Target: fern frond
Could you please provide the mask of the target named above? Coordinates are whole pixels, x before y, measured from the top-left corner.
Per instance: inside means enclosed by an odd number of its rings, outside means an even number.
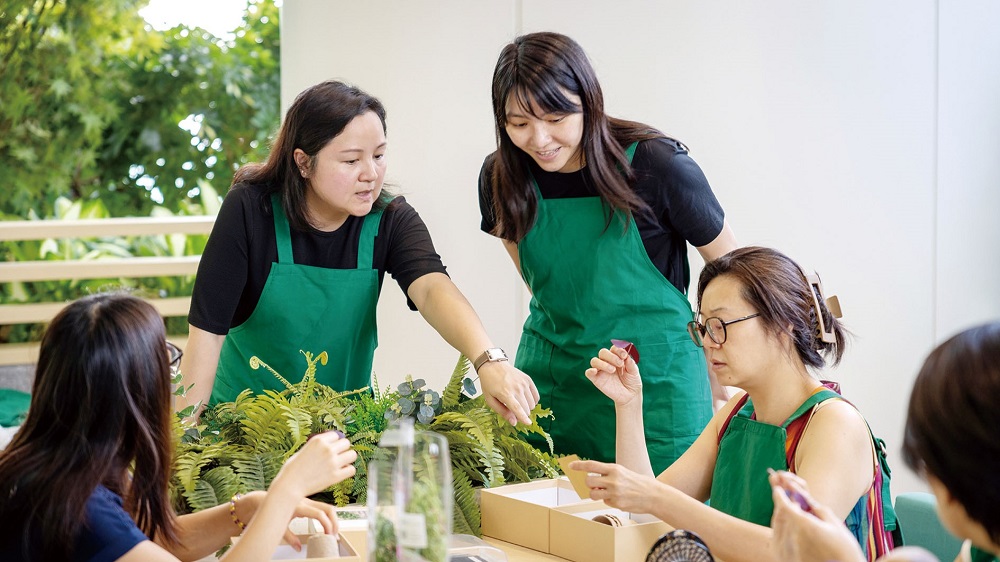
[[[241,455],[234,454],[232,465],[236,472],[244,489],[249,491],[254,490],[267,490],[269,481],[267,477],[267,464],[264,456],[254,452],[249,453]]]
[[[457,406],[461,400],[462,396],[463,382],[469,370],[471,365],[467,357],[460,355],[449,381],[441,394],[443,409],[446,411]]]
[[[505,467],[506,472],[511,477],[506,480],[525,482],[538,478],[554,478],[559,476],[558,465],[554,458],[540,451],[525,441],[514,438],[499,439],[497,444],[506,462]]]
[[[288,405],[287,398],[272,391],[265,391],[264,395],[258,395],[246,409],[246,417],[240,422],[248,444],[256,450],[277,449],[288,450],[289,441],[285,419],[285,411],[281,408]]]
[[[211,469],[203,474],[201,482],[206,482],[211,486],[215,494],[215,506],[227,502],[231,497],[237,493],[247,491],[241,488],[240,479],[230,466],[219,466]]]
[[[543,408],[540,404],[536,405],[529,415],[532,421],[531,425],[527,426],[520,425],[516,428],[525,434],[536,434],[542,436],[545,440],[549,449],[549,453],[554,453],[554,447],[551,437],[538,423],[537,419],[540,417],[554,418],[550,409]]]
[[[454,498],[453,509],[453,534],[470,534],[476,536],[481,536],[481,512],[479,504],[476,498],[476,492],[470,480],[463,471],[453,471]]]
[[[185,494],[193,492],[200,477],[202,469],[210,463],[216,460],[217,456],[223,453],[225,449],[224,445],[218,444],[203,447],[199,450],[193,448],[177,458],[175,461],[175,474],[180,484],[183,487]]]
[[[192,491],[185,491],[183,494],[188,504],[195,512],[210,508],[219,505],[217,492],[211,483],[205,479],[198,479]]]

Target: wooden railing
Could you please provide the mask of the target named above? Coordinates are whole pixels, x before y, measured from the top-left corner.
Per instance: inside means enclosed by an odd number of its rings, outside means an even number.
[[[188,276],[196,273],[200,256],[167,257],[104,258],[97,260],[67,260],[11,262],[0,262],[0,283],[63,280],[158,277],[163,276]],[[130,236],[176,234],[209,234],[214,223],[213,216],[184,216],[177,217],[98,219],[48,221],[0,221],[0,241],[20,241],[71,238],[90,238],[106,236]],[[0,325],[49,322],[67,303],[63,302],[38,302],[40,303],[0,305]],[[37,360],[38,342],[16,344],[0,344],[0,365],[32,364]],[[159,299],[146,299],[165,317],[187,316],[191,297],[174,297]],[[187,341],[185,336],[175,334],[167,337],[182,348]]]

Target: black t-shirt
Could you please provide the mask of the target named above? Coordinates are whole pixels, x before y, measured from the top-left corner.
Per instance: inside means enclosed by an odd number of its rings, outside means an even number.
[[[277,246],[269,196],[259,185],[237,184],[226,195],[201,259],[194,287],[188,321],[191,325],[214,334],[224,335],[247,320],[257,305],[272,264],[277,261]],[[374,244],[373,265],[378,271],[380,289],[386,271],[391,274],[405,294],[411,283],[423,275],[434,272],[445,273],[445,267],[435,250],[428,230],[416,211],[400,196],[385,209]],[[334,232],[290,230],[295,264],[334,269],[353,269],[357,267],[358,247],[364,217],[349,216],[346,222]],[[415,310],[413,303],[407,299],[410,308]]]
[[[683,145],[673,139],[659,138],[638,143],[631,166],[637,178],[633,190],[652,209],[652,214],[638,213],[634,214],[636,225],[646,250],[653,264],[673,285],[686,294],[690,279],[686,242],[698,247],[712,242],[722,231],[725,215],[704,174]],[[586,179],[582,170],[570,173],[546,172],[529,158],[531,172],[536,180],[543,198],[550,199],[597,196],[596,190]],[[480,209],[482,216],[481,229],[488,234],[494,228],[493,195],[489,180],[496,156],[495,152],[487,157],[482,167],[479,180]]]

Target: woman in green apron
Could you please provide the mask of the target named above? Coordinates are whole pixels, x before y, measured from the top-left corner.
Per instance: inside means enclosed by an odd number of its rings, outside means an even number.
[[[998,562],[1000,558],[1000,464],[1000,442],[996,431],[1000,421],[1000,321],[966,330],[943,343],[928,356],[914,383],[908,408],[902,457],[911,470],[924,476],[936,498],[939,519],[952,534],[966,540],[955,562]],[[864,560],[856,545],[842,536],[842,527],[831,517],[829,509],[813,498],[806,483],[792,475],[776,474],[771,478],[775,488],[774,526],[778,543],[789,559],[818,562],[833,559],[849,562]],[[804,496],[816,518],[786,499],[785,489],[791,489]],[[894,553],[882,560],[917,561],[919,553]],[[903,529],[904,544],[909,536],[908,527]]]
[[[266,163],[246,165],[238,171],[222,206],[200,262],[189,314],[190,333],[182,366],[184,385],[193,385],[177,408],[232,400],[242,391],[283,390],[282,383],[265,369],[252,370],[249,359],[255,355],[289,381],[296,383],[324,351],[328,360],[317,367],[315,379],[341,392],[370,386],[374,350],[377,346],[376,305],[385,272],[394,276],[410,303],[447,342],[476,362],[486,402],[511,422],[527,422],[538,397],[533,382],[499,355],[474,310],[448,277],[421,218],[406,201],[383,190],[386,162],[385,109],[376,98],[342,82],[327,81],[302,91],[289,108]]]
[[[736,247],[735,239],[706,178],[682,144],[648,125],[607,117],[596,75],[580,45],[557,33],[534,33],[519,37],[502,50],[493,77],[493,100],[498,150],[486,158],[480,175],[479,188],[483,230],[501,239],[533,297],[516,356],[516,366],[532,377],[539,390],[541,404],[554,412],[552,420],[543,420],[558,453],[575,453],[587,458],[613,460],[614,408],[582,377],[590,358],[614,336],[632,341],[643,351],[643,379],[650,400],[644,415],[648,426],[657,430],[647,435],[654,466],[663,469],[688,448],[713,414],[710,385],[703,357],[683,329],[692,316],[686,293],[689,281],[688,244],[694,245],[707,261]]]
[[[738,249],[705,265],[698,282],[698,317],[688,325],[692,340],[703,348],[709,365],[722,384],[744,390],[719,410],[691,448],[675,463],[656,477],[646,452],[642,412],[647,391],[636,364],[622,348],[602,349],[585,374],[615,404],[617,465],[581,460],[571,466],[592,474],[586,478],[592,497],[626,511],[653,514],[670,525],[698,532],[716,556],[730,562],[786,561],[772,546],[773,534],[769,526],[773,506],[768,470],[787,470],[796,473],[812,486],[813,495],[831,507],[832,512],[853,531],[858,542],[870,546],[869,561],[894,545],[890,532],[896,528],[888,493],[888,475],[865,420],[855,408],[809,373],[822,368],[829,356],[836,365],[843,354],[844,331],[823,298],[818,278],[808,279],[797,264],[779,252],[767,248],[749,247]]]

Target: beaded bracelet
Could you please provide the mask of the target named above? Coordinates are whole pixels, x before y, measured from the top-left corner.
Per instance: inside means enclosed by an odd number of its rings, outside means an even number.
[[[236,502],[242,497],[240,493],[236,493],[230,500],[230,509],[229,509],[231,518],[234,524],[238,526],[241,532],[246,529],[246,524],[241,520],[239,518],[236,513]]]

